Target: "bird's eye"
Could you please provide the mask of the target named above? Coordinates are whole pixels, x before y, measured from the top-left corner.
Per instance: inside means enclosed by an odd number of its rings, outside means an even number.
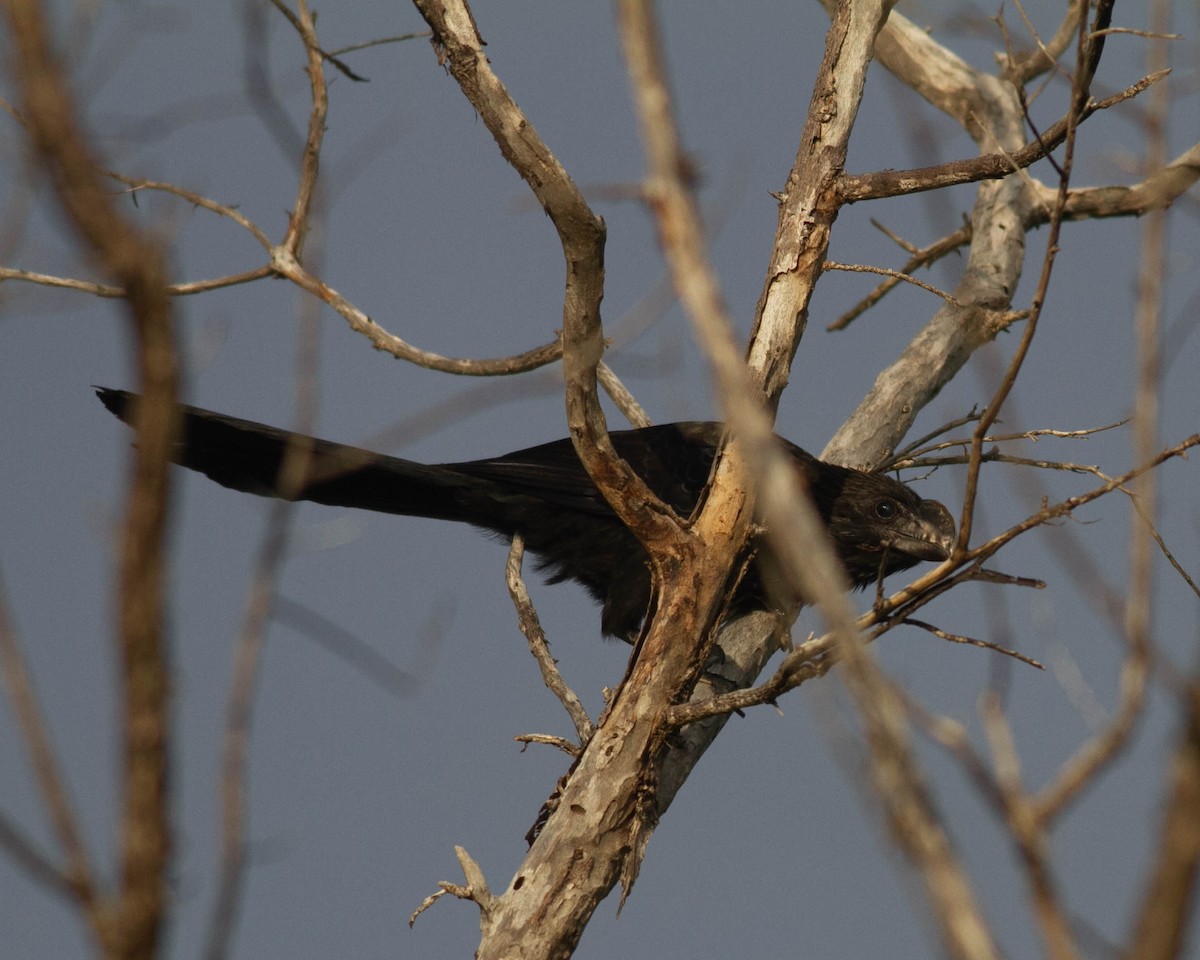
[[[875,505],[875,513],[878,518],[885,521],[889,521],[895,517],[897,513],[897,506],[895,502],[889,499],[884,499],[879,501]]]

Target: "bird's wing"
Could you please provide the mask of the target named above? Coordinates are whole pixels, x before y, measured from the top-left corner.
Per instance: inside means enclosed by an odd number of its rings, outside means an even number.
[[[610,435],[615,448],[654,493],[684,516],[690,513],[707,481],[722,428],[720,424],[704,422],[681,422],[626,431],[614,431]],[[493,482],[516,495],[523,495],[581,513],[611,516],[612,510],[597,489],[580,461],[570,440],[564,439],[491,459],[444,465],[446,469]]]

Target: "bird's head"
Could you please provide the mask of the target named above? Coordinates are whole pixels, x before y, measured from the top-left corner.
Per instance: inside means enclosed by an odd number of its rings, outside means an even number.
[[[887,476],[839,468],[831,471],[822,471],[813,486],[812,493],[853,585],[858,589],[874,583],[882,571],[885,575],[907,569],[922,561],[941,561],[950,557],[956,538],[955,522],[947,508],[939,502],[923,499],[905,485]]]

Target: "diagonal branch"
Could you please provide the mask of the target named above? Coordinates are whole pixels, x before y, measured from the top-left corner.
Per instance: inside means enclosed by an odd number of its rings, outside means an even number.
[[[1133,98],[1169,75],[1170,70],[1164,69],[1150,74],[1118,93],[1099,101],[1089,100],[1074,118],[1062,117],[1031,142],[1011,152],[994,152],[973,158],[943,163],[934,166],[904,170],[886,170],[868,174],[846,175],[838,183],[845,203],[904,195],[989,179],[1002,178],[1017,170],[1024,169],[1049,155],[1064,142],[1071,127],[1084,121],[1096,112]]]
[[[39,853],[33,845],[5,820],[0,820],[0,842],[29,873],[56,889],[76,895],[88,912],[99,911],[98,896],[92,869],[77,818],[73,810],[43,715],[9,613],[9,607],[0,582],[0,662],[13,712],[25,741],[49,819],[66,858],[66,869],[60,869]]]

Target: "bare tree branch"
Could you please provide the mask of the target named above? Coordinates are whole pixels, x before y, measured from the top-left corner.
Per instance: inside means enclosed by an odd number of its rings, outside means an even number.
[[[844,176],[840,185],[844,201],[849,203],[915,193],[983,180],[1005,177],[1046,157],[1066,140],[1069,129],[1099,111],[1131,99],[1165,78],[1171,71],[1164,69],[1147,76],[1118,93],[1099,101],[1088,101],[1074,118],[1068,117],[1060,119],[1033,141],[1010,152],[1000,151],[969,159],[947,162],[931,167],[899,171],[887,170],[869,174]]]
[[[531,652],[537,661],[545,684],[559,700],[571,718],[579,738],[579,748],[585,747],[594,734],[594,726],[577,695],[567,684],[558,670],[536,612],[521,577],[521,565],[524,553],[524,543],[519,534],[513,537],[506,565],[506,578],[510,595],[517,611],[519,626],[529,645]]]
[[[1142,895],[1128,950],[1130,960],[1167,960],[1185,956],[1189,925],[1194,909],[1200,851],[1200,684],[1194,679],[1181,696],[1182,720],[1179,742],[1171,763],[1169,791],[1156,846],[1157,854]]]
[[[975,349],[991,339],[1006,325],[998,321],[1009,308],[1023,264],[1025,247],[1021,228],[1033,199],[1020,179],[1013,177],[980,185],[971,219],[971,250],[965,271],[951,295],[962,307],[943,306],[896,360],[880,373],[867,396],[826,446],[821,457],[850,465],[870,467],[882,462],[907,431],[919,410],[955,375]],[[958,119],[975,140],[992,153],[994,144],[1008,151],[1019,149],[1023,141],[1023,115],[1010,85],[971,70],[966,63],[894,10],[876,43],[876,57],[887,68],[932,103]]]
[[[55,187],[57,197],[79,237],[117,284],[126,289],[140,386],[145,398],[132,422],[137,435],[118,568],[118,636],[122,709],[121,732],[123,756],[119,893],[113,902],[89,913],[94,933],[108,957],[148,960],[156,955],[168,905],[167,888],[171,831],[168,808],[169,693],[163,592],[167,576],[166,538],[169,483],[169,446],[174,434],[178,375],[164,257],[158,245],[119,215],[101,180],[100,167],[80,129],[73,103],[51,44],[41,5],[34,0],[4,0],[29,134]]]
[[[60,892],[68,893],[78,898],[87,912],[94,916],[100,909],[93,871],[87,851],[49,735],[9,612],[8,602],[0,580],[0,658],[9,699],[29,752],[43,802],[66,860],[66,868],[59,868],[41,855],[16,827],[0,820],[0,842],[29,873]]]

